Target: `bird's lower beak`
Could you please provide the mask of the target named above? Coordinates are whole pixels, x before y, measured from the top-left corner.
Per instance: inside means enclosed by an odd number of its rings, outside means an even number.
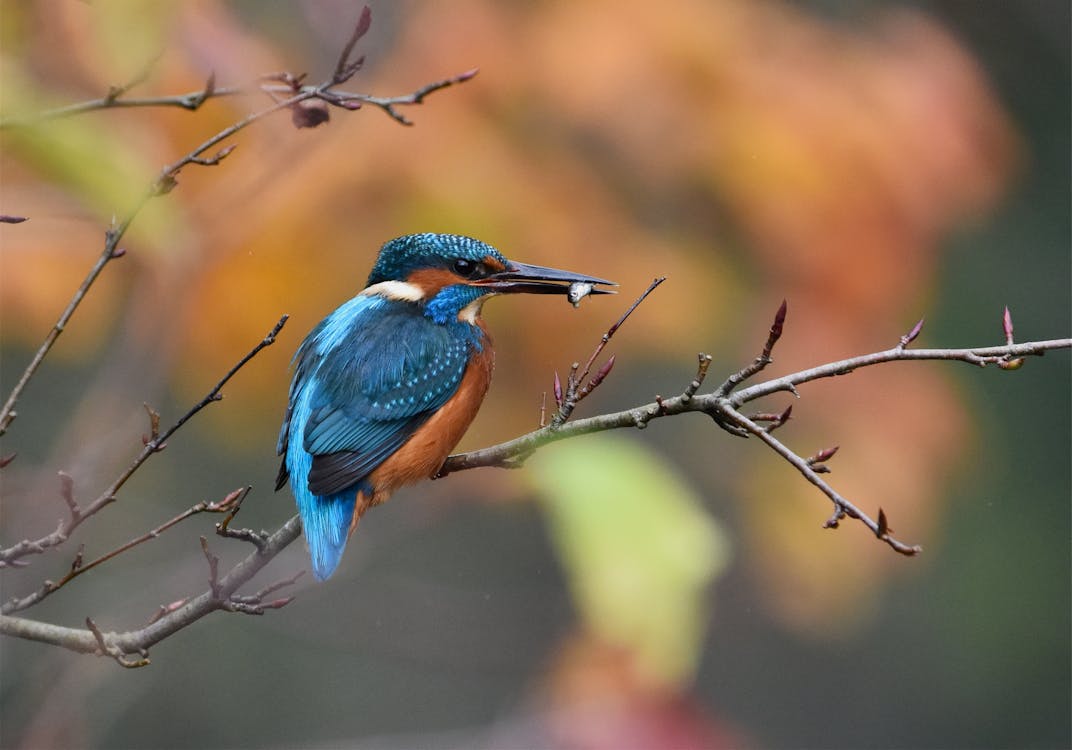
[[[600,294],[614,294],[614,290],[594,288],[598,285],[617,286],[616,282],[557,269],[511,262],[504,271],[470,283],[478,286],[489,287],[498,293],[568,294],[580,288],[585,290],[581,296]]]

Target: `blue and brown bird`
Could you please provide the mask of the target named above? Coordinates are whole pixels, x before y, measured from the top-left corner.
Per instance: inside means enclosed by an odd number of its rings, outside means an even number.
[[[317,579],[327,579],[337,567],[347,542],[367,508],[384,503],[398,487],[435,476],[474,418],[490,384],[494,358],[491,339],[480,316],[482,305],[492,295],[514,293],[568,294],[574,303],[585,294],[609,293],[594,285],[613,285],[606,280],[554,269],[511,262],[492,246],[470,237],[430,233],[402,236],[384,244],[363,290],[320,322],[305,339],[294,356],[294,374],[278,444],[282,461],[275,489],[290,481]]]

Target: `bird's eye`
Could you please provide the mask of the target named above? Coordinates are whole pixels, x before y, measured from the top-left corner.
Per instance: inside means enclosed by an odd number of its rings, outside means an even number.
[[[487,267],[484,263],[476,262],[462,258],[457,258],[453,264],[453,271],[460,276],[471,279],[476,279],[485,277],[488,273]]]

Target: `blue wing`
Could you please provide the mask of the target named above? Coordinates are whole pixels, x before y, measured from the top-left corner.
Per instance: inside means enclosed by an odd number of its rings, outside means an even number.
[[[287,414],[279,437],[278,452],[284,456],[276,489],[290,478],[318,578],[324,579],[333,571],[345,545],[354,508],[354,495],[359,489],[370,493],[374,489],[363,485],[369,474],[401,446],[457,390],[474,347],[479,348],[478,329],[459,337],[457,328],[435,324],[411,304],[370,296],[358,296],[329,315],[305,340],[296,355],[296,369],[290,392]]]

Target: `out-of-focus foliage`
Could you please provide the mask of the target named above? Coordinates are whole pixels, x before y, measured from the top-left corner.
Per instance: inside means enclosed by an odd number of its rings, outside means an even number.
[[[600,638],[623,649],[637,682],[656,686],[677,685],[690,680],[696,667],[709,610],[706,605],[712,580],[728,562],[727,540],[715,522],[702,510],[702,500],[676,476],[672,468],[649,451],[618,437],[594,436],[576,448],[558,445],[541,452],[532,462],[530,474],[548,506],[550,527],[576,598],[587,625]]]
[[[802,368],[821,357],[835,358],[892,342],[926,306],[944,232],[995,204],[1016,159],[1015,137],[974,61],[932,20],[905,9],[878,16],[862,30],[827,23],[781,3],[683,1],[663,8],[644,2],[518,4],[468,1],[414,5],[389,17],[398,36],[372,74],[353,83],[393,92],[478,64],[486,70],[475,82],[440,96],[416,114],[419,129],[411,133],[370,110],[309,133],[295,132],[284,116],[246,134],[225,167],[187,171],[169,202],[183,217],[178,228],[149,222],[137,249],[161,289],[184,289],[161,309],[159,293],[144,297],[150,308],[130,311],[149,337],[164,329],[179,345],[178,360],[201,365],[175,373],[176,385],[193,397],[201,368],[219,371],[285,309],[296,334],[359,289],[379,243],[407,231],[438,230],[477,234],[514,257],[605,274],[631,293],[653,275],[668,273],[670,290],[629,323],[635,341],[647,341],[647,356],[675,357],[684,369],[695,348],[723,350],[744,332],[756,342],[779,296],[791,300],[790,332],[778,349],[779,365]],[[806,440],[835,435],[875,457],[855,459],[842,481],[852,496],[870,494],[873,486],[895,488],[893,518],[920,537],[938,513],[943,477],[954,465],[966,437],[963,412],[943,373],[920,369],[845,381],[809,394]],[[753,561],[787,620],[822,630],[858,607],[876,574],[904,564],[895,558],[867,556],[851,578],[831,578],[871,542],[858,534],[847,546],[820,550],[793,531],[815,515],[813,489],[790,473],[771,475],[768,456],[755,452],[739,476],[751,534],[787,529]],[[92,115],[35,136],[71,146],[14,150],[18,165],[54,179],[57,160],[70,176],[66,197],[95,210],[97,223],[109,216],[102,179],[135,187],[120,213],[153,174],[148,165],[169,160],[258,102],[255,98],[214,102],[198,117],[162,111]],[[213,69],[223,85],[293,64],[219,4],[193,3],[176,7],[141,5],[169,42],[140,90],[195,90]],[[80,4],[62,4],[61,14],[27,11],[28,38],[72,50],[73,59],[95,61],[80,68],[76,82],[97,92],[153,60],[138,46],[112,67],[97,53],[119,22]],[[541,363],[543,382],[517,373],[523,393],[546,388],[547,365],[562,357],[563,337],[543,334],[574,327],[568,307],[529,300],[490,312],[504,359]],[[33,342],[52,310],[31,292],[38,278],[79,270],[68,258],[92,249],[67,245],[61,232],[31,238],[8,230],[7,281],[17,290],[5,315],[43,317],[11,333]],[[511,389],[491,395],[497,430],[477,426],[482,442],[528,428],[532,412],[508,408]],[[274,351],[275,375],[244,384],[253,400],[273,404],[283,386],[286,351]],[[743,305],[731,238],[770,291]],[[120,163],[104,170],[97,157],[122,143],[147,167],[140,183]],[[54,59],[47,70],[23,67],[13,47],[6,66],[25,79],[52,72],[51,86],[75,84]],[[602,301],[583,316],[581,334],[611,317]],[[18,208],[42,221],[59,207],[30,202]],[[250,426],[250,415],[233,409],[219,419]],[[253,418],[271,430],[278,410],[264,409]],[[882,392],[864,411],[851,406]],[[103,137],[99,150],[86,143],[95,132]],[[917,429],[926,414],[938,429]],[[737,356],[724,356],[718,366],[736,366]]]
[[[1026,336],[1060,335],[1038,322],[1067,316],[1067,299],[1019,288],[1063,276],[1044,245],[1067,224],[1067,182],[1015,127],[984,63],[937,15],[891,3],[794,3],[771,0],[374,2],[367,66],[346,88],[392,95],[479,65],[477,79],[429,98],[405,129],[370,107],[297,132],[284,114],[241,133],[236,151],[219,167],[185,169],[174,192],[152,202],[127,236],[128,255],[111,267],[64,335],[3,449],[22,454],[5,476],[5,525],[52,525],[56,508],[26,497],[53,497],[55,470],[71,470],[79,487],[97,487],[144,428],[141,401],[195,399],[286,311],[293,315],[284,337],[229,387],[226,399],[161,456],[166,493],[149,484],[122,506],[128,526],[110,530],[121,541],[186,502],[269,481],[290,353],[313,323],[359,289],[382,241],[415,230],[476,234],[519,260],[586,271],[621,282],[621,298],[587,300],[578,311],[548,299],[493,301],[485,311],[500,352],[496,383],[464,446],[474,447],[530,430],[553,370],[583,357],[624,305],[657,274],[670,278],[614,339],[619,365],[585,408],[618,408],[685,386],[699,350],[714,352],[713,379],[754,357],[779,299],[789,299],[789,319],[771,374],[891,345],[924,313],[923,344],[1000,343],[998,316],[1010,293],[1041,310]],[[994,628],[934,642],[925,604],[890,618],[888,574],[915,592],[957,561],[930,562],[972,530],[947,526],[951,480],[1001,470],[992,450],[1027,417],[976,409],[947,367],[898,365],[807,388],[781,436],[803,454],[840,443],[832,480],[868,510],[883,505],[900,537],[925,544],[926,557],[906,562],[848,523],[836,533],[819,529],[829,510],[815,490],[760,446],[732,440],[708,423],[678,419],[652,426],[634,447],[580,441],[532,468],[583,626],[558,621],[525,586],[551,557],[463,529],[453,531],[451,492],[474,501],[529,497],[531,485],[512,472],[461,476],[423,487],[369,516],[346,572],[261,625],[295,689],[291,705],[274,705],[273,738],[256,737],[233,716],[217,716],[201,744],[291,744],[496,718],[495,687],[436,703],[437,671],[408,653],[412,627],[461,663],[482,609],[458,627],[407,599],[406,561],[449,592],[467,575],[461,549],[475,560],[517,554],[517,571],[487,561],[476,580],[502,581],[555,637],[534,652],[505,695],[523,704],[527,685],[545,680],[551,706],[566,708],[578,694],[623,685],[625,711],[715,742],[699,706],[679,694],[651,703],[621,678],[621,654],[602,639],[611,620],[676,633],[653,658],[687,692],[689,674],[699,667],[699,702],[764,741],[826,739],[835,703],[801,717],[785,706],[754,719],[774,685],[809,692],[809,675],[784,662],[783,644],[842,652],[894,620],[905,626],[869,655],[940,642],[947,663],[972,665],[964,684],[1008,686],[1020,672],[977,655],[1015,649],[995,633],[1017,633],[1016,644],[1039,643],[1037,617],[1027,630],[988,611],[970,619]],[[213,71],[219,85],[251,85],[262,74],[285,69],[325,78],[359,8],[351,2],[48,2],[0,7],[0,117],[98,96],[144,75],[131,96],[197,91]],[[32,217],[18,226],[0,225],[0,273],[4,390],[92,263],[109,220],[129,210],[161,167],[268,100],[258,94],[209,101],[196,115],[175,109],[105,111],[0,134],[0,211]],[[651,571],[658,594],[619,598],[598,571],[602,540],[653,544],[683,524],[698,549],[677,596]],[[1000,713],[935,663],[946,702],[930,701],[945,744],[972,744],[955,716]],[[610,516],[586,483],[568,476],[618,466],[606,486],[668,480],[635,514],[665,511],[642,525],[626,505]],[[702,588],[720,558],[713,522],[683,500],[678,518],[671,499],[679,482],[705,494],[708,512],[726,520],[739,555],[719,588]],[[1064,133],[1068,94],[1032,88],[1048,78],[1031,69],[1030,85],[1010,86],[1020,113]],[[180,567],[163,557],[121,580],[144,592],[148,573],[171,569],[176,597],[204,583],[197,549]],[[1043,179],[1010,231],[985,230],[1017,181]],[[3,715],[50,715],[55,703],[15,697],[4,684]],[[1005,49],[1008,8],[970,16]],[[682,482],[640,469],[660,450],[674,451]],[[265,495],[248,510],[275,524],[290,511],[285,497]],[[1052,364],[1049,356],[1001,382],[1006,400]],[[972,607],[965,576],[940,586],[942,601]],[[1043,441],[1027,458],[1067,465],[1067,448]],[[158,664],[205,645],[191,635],[161,654]],[[872,673],[851,684],[873,687],[897,671],[869,661]],[[584,737],[566,729],[575,746],[612,746],[621,735]],[[373,543],[378,522],[417,544]],[[1041,485],[1022,501],[1053,508],[1054,485]],[[947,254],[964,226],[979,226],[968,249]],[[979,560],[1008,556],[979,531]],[[383,636],[377,606],[407,624]],[[235,657],[234,671],[263,670],[266,685],[281,675]],[[239,643],[258,622],[220,625]],[[96,738],[109,736],[108,719],[83,716]],[[37,567],[10,584],[20,591],[45,575]],[[359,691],[368,710],[355,712],[342,686]],[[48,736],[28,719],[20,743]],[[142,715],[160,718],[160,707],[132,697]],[[171,456],[201,463],[203,472],[168,465]],[[1061,411],[1048,401],[1033,405],[1032,417]],[[215,685],[221,664],[197,662]],[[876,696],[872,728],[890,712]],[[1002,570],[986,566],[985,581],[1001,581]],[[73,622],[94,602],[72,604]],[[71,673],[85,664],[61,655]],[[495,669],[476,666],[482,684]]]

